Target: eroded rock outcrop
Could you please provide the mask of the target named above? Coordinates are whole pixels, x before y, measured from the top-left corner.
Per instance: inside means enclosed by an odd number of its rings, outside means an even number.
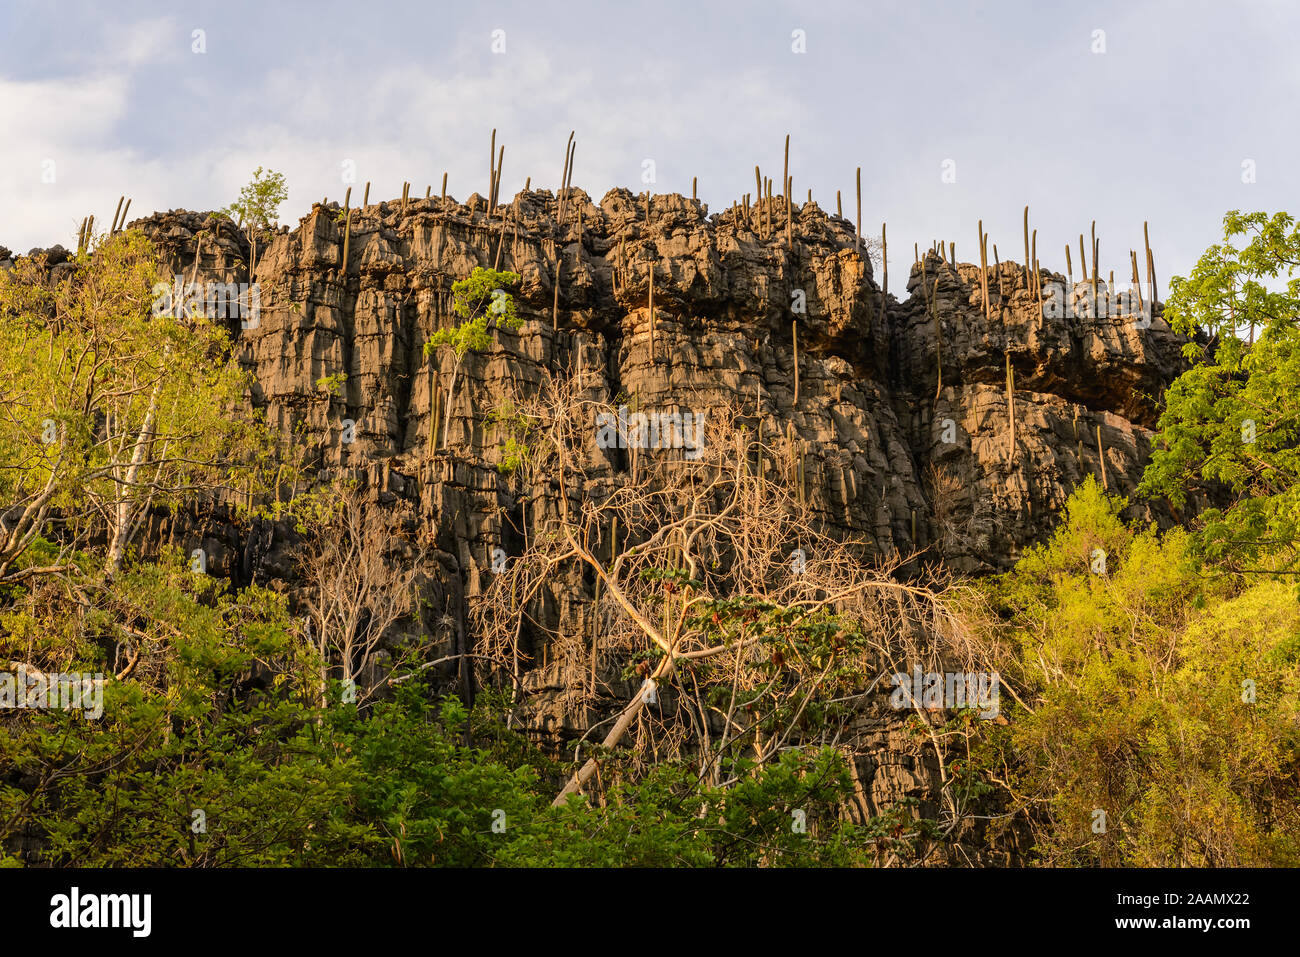
[[[762,417],[765,434],[806,441],[809,494],[830,525],[869,538],[881,554],[925,548],[961,572],[1008,568],[1026,544],[1040,539],[1073,486],[1091,471],[1121,495],[1133,492],[1146,456],[1159,395],[1181,368],[1180,342],[1158,316],[1144,329],[1125,316],[1045,318],[1020,266],[1007,262],[991,273],[989,318],[983,312],[977,266],[925,261],[933,307],[919,291],[922,269],[913,265],[904,302],[882,298],[868,259],[856,253],[852,225],[809,204],[795,208],[789,245],[780,210],[770,232],[758,233],[753,216],[734,208],[710,217],[702,204],[674,195],[653,197],[648,220],[644,198],[615,189],[598,204],[572,189],[563,226],[550,192],[528,192],[489,214],[482,198],[381,203],[353,211],[348,264],[342,265],[344,220],[336,206],[315,206],[295,230],[281,229],[259,258],[260,324],[232,330],[271,423],[299,438],[325,466],[380,471],[409,492],[422,468],[446,471],[417,486],[440,509],[458,516],[453,538],[466,543],[468,563],[479,565],[500,534],[472,516],[496,512],[503,491],[483,414],[514,389],[536,388],[546,372],[594,372],[606,400],[632,395],[646,408],[672,404],[703,409],[734,401]],[[452,369],[446,356],[425,357],[423,343],[451,318],[451,283],[482,265],[521,274],[517,302],[525,323],[517,334],[499,331],[493,352],[470,356],[452,411],[448,462],[433,463],[427,454],[436,397]],[[199,214],[173,212],[133,223],[152,237],[177,273],[189,277],[199,248],[198,281],[246,281],[247,244],[230,223]],[[1011,440],[1003,363],[1008,355],[1014,372],[1016,428]],[[652,355],[648,304],[652,269],[656,320]],[[347,376],[337,396],[319,386],[322,378]],[[356,423],[356,442],[341,442],[346,418]],[[794,402],[795,335],[798,339],[799,399]],[[1169,518],[1134,505],[1134,517]]]
[[[567,194],[563,222],[550,192],[528,191],[492,211],[477,194],[462,204],[436,198],[374,204],[352,212],[347,261],[343,262],[345,219],[336,205],[315,205],[294,230],[282,228],[258,255],[261,312],[257,324],[230,321],[233,338],[257,385],[250,399],[319,466],[362,476],[413,537],[436,547],[430,576],[427,628],[451,649],[459,639],[433,623],[456,603],[484,587],[494,547],[517,548],[521,527],[534,527],[555,508],[550,482],[523,490],[495,469],[501,455],[484,416],[505,396],[538,388],[546,376],[584,374],[603,401],[635,397],[641,408],[742,406],[769,435],[804,448],[808,495],[828,528],[869,543],[880,556],[924,550],[923,558],[968,574],[1004,569],[1051,529],[1056,511],[1086,474],[1104,475],[1111,491],[1131,496],[1147,457],[1160,394],[1181,369],[1180,341],[1158,316],[1144,326],[1125,316],[1047,318],[1022,266],[1007,262],[989,271],[990,307],[986,318],[977,265],[950,265],[933,254],[911,268],[905,301],[882,295],[849,222],[809,204],[794,207],[788,242],[781,203],[771,224],[735,206],[713,216],[695,200],[612,191],[598,203],[576,188]],[[453,404],[446,452],[430,450],[439,394],[452,371],[448,356],[425,357],[424,343],[451,320],[451,284],[480,265],[518,272],[519,332],[498,331],[492,351],[468,357]],[[168,269],[201,282],[244,283],[249,247],[241,233],[220,217],[175,211],[135,222],[157,245]],[[202,536],[215,573],[246,579],[292,579],[292,535],[286,528],[211,520],[200,530],[175,524],[154,529],[162,537]],[[578,734],[604,715],[540,634],[531,636],[527,718],[538,732]],[[879,751],[863,755],[858,767],[871,803],[907,794],[929,800],[937,771],[899,733],[896,715],[880,717]],[[588,583],[577,574],[554,582],[546,632],[582,636],[594,630]],[[627,462],[592,448],[591,480],[617,483]],[[632,689],[611,667],[601,678],[609,704]],[[1129,517],[1170,522],[1169,512],[1138,502]],[[1014,375],[1014,435],[1008,418],[1007,357]],[[320,382],[346,375],[336,394]],[[344,441],[344,422],[351,420],[356,441]],[[773,481],[790,481],[771,463]]]

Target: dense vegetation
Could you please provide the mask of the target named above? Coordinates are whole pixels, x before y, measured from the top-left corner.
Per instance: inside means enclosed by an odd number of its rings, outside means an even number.
[[[254,587],[233,596],[210,577],[196,576],[181,556],[131,567],[112,586],[142,621],[167,623],[167,668],[147,681],[108,681],[102,718],[88,721],[75,711],[54,710],[3,716],[9,733],[0,737],[0,838],[11,845],[20,834],[41,836],[41,863],[86,866],[159,865],[229,866],[294,865],[721,865],[847,863],[868,859],[874,833],[834,820],[849,786],[842,763],[833,753],[791,753],[725,793],[699,784],[697,773],[680,764],[658,768],[644,778],[614,783],[601,809],[576,800],[561,810],[548,807],[561,779],[557,769],[518,734],[504,729],[490,696],[470,715],[453,696],[436,701],[418,681],[402,683],[393,697],[360,714],[335,681],[326,707],[317,706],[310,649],[296,638],[281,597]],[[54,588],[34,602],[12,607],[3,622],[11,648],[21,633],[40,657],[67,656],[75,670],[104,670],[102,642],[77,639],[77,604]],[[605,773],[618,776],[616,758]]]
[[[989,630],[1008,679],[1021,692],[984,756],[991,774],[1033,821],[1037,852],[1046,862],[1121,865],[1295,865],[1300,863],[1300,607],[1295,568],[1300,495],[1300,278],[1300,230],[1290,216],[1231,213],[1224,218],[1225,240],[1206,251],[1189,278],[1175,278],[1164,315],[1175,329],[1195,338],[1184,348],[1191,367],[1168,391],[1152,458],[1139,494],[1166,496],[1179,508],[1201,495],[1208,499],[1190,531],[1127,528],[1118,518],[1122,503],[1103,494],[1091,480],[1075,492],[1052,541],[1034,550],[989,590],[1001,621]]]
[[[751,761],[760,733],[830,721],[828,701],[781,691],[793,658],[808,656],[840,682],[817,693],[843,695],[844,659],[863,638],[852,625],[776,602],[712,602],[693,625],[723,644],[765,628],[761,680],[746,699],[768,715],[707,770],[686,754],[648,763],[630,747],[596,748],[598,786],[551,806],[574,767],[509,727],[510,696],[485,688],[469,710],[412,668],[383,695],[358,700],[354,651],[309,630],[281,592],[255,586],[234,590],[177,552],[143,547],[146,514],[197,500],[248,510],[258,500],[325,540],[345,490],[282,501],[281,486],[299,487],[275,453],[276,439],[240,401],[247,380],[230,359],[226,334],[202,318],[152,311],[153,251],[138,233],[108,238],[77,258],[71,275],[51,286],[32,263],[0,278],[0,495],[0,663],[52,673],[107,673],[101,718],[61,709],[0,711],[0,865],[492,865],[835,866],[906,862],[945,833],[906,804],[854,824],[843,811],[855,786],[842,750],[806,741]],[[1003,675],[1002,721],[952,717],[964,750],[951,779],[1001,826],[1029,835],[1033,861],[1050,864],[1300,865],[1300,611],[1294,579],[1299,509],[1300,280],[1270,292],[1266,283],[1300,265],[1300,232],[1288,216],[1227,216],[1224,243],[1208,251],[1189,280],[1175,280],[1165,315],[1178,330],[1204,333],[1186,348],[1193,367],[1171,388],[1143,494],[1166,496],[1182,509],[1213,491],[1216,504],[1186,529],[1129,528],[1119,517],[1124,504],[1087,480],[1068,502],[1054,537],[962,601],[983,665]],[[515,322],[506,273],[484,273],[459,286],[462,326],[433,341],[463,355],[489,347],[493,316]],[[666,623],[675,590],[702,586],[677,569],[656,569]],[[681,669],[683,680],[724,681],[728,670]]]

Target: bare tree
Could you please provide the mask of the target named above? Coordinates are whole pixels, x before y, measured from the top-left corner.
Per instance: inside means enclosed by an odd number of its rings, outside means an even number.
[[[639,758],[692,756],[707,781],[724,787],[736,780],[732,759],[743,756],[759,766],[789,747],[818,743],[852,751],[865,741],[864,710],[882,692],[884,679],[922,663],[929,669],[974,664],[974,643],[941,580],[905,581],[894,576],[906,557],[877,558],[866,544],[832,535],[808,497],[797,492],[802,442],[767,422],[762,433],[778,439],[759,444],[756,420],[736,408],[695,409],[687,437],[685,410],[665,408],[651,423],[623,421],[589,383],[568,379],[551,381],[523,402],[530,419],[533,475],[551,477],[546,499],[552,505],[522,555],[474,603],[471,613],[485,658],[484,679],[501,670],[519,673],[523,628],[546,629],[539,599],[545,590],[569,587],[584,569],[597,580],[585,695],[590,703],[621,699],[612,716],[594,727],[606,732],[556,798],[557,805],[589,785],[609,750],[629,738]],[[929,733],[939,759],[950,828],[961,819],[960,797],[947,788],[942,728]],[[548,635],[557,652],[576,659],[583,649],[583,636]],[[596,682],[601,662],[622,662],[625,681]],[[613,419],[621,448],[599,448],[598,430]]]
[[[379,686],[378,680],[368,681],[385,638],[393,638],[393,628],[418,612],[417,590],[427,557],[424,549],[405,539],[391,527],[389,515],[382,508],[368,500],[363,489],[349,485],[339,485],[329,513],[311,522],[300,564],[305,589],[304,606],[309,624],[309,636],[320,657],[320,698],[324,701],[331,671],[356,688],[358,704],[367,700]],[[407,646],[403,652],[414,657],[417,649]]]

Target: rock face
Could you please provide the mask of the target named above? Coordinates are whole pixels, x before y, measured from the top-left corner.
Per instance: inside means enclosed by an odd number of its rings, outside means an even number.
[[[931,252],[910,270],[905,301],[883,294],[848,221],[810,204],[794,207],[788,234],[782,202],[769,218],[735,207],[711,216],[702,204],[677,195],[641,196],[614,189],[597,204],[574,188],[565,198],[563,222],[554,195],[532,190],[489,212],[483,198],[386,202],[354,210],[344,263],[344,219],[337,205],[316,205],[295,230],[281,229],[258,255],[259,321],[229,321],[242,360],[256,377],[253,401],[319,465],[363,476],[406,526],[436,546],[439,568],[430,575],[430,623],[455,600],[482,587],[496,546],[510,551],[521,528],[552,509],[550,484],[523,490],[496,470],[500,452],[484,421],[503,396],[537,388],[546,375],[595,375],[595,392],[609,402],[622,395],[647,408],[707,409],[736,402],[761,418],[764,434],[805,444],[807,495],[829,528],[869,543],[881,557],[917,550],[963,574],[1007,569],[1026,546],[1043,538],[1072,488],[1090,473],[1104,477],[1110,491],[1131,496],[1147,457],[1158,397],[1181,369],[1180,341],[1158,316],[1144,324],[1129,316],[1047,318],[1022,266],[1007,262],[989,270],[989,312],[986,319],[977,265],[950,265]],[[481,265],[518,272],[519,333],[499,331],[492,351],[467,358],[451,413],[447,453],[428,454],[436,401],[453,370],[448,356],[426,358],[423,347],[433,332],[451,322],[451,284]],[[155,241],[169,269],[202,282],[246,283],[247,242],[228,221],[182,210],[133,222]],[[284,528],[212,523],[203,532],[213,572],[241,579],[292,578],[292,538]],[[862,755],[858,769],[872,805],[907,794],[928,799],[938,770],[885,721],[878,752]],[[532,694],[528,720],[539,731],[577,734],[604,716],[579,697],[561,656],[541,654],[523,681]],[[596,626],[588,614],[590,582],[562,581],[547,626],[556,633],[583,636]],[[1134,504],[1128,517],[1169,523],[1169,513]],[[597,474],[616,482],[625,462],[594,461]],[[1008,417],[1007,358],[1014,377],[1014,436]],[[346,374],[336,395],[319,382]]]
[[[910,271],[907,300],[881,296],[869,259],[856,252],[852,225],[809,204],[794,209],[789,246],[781,210],[770,233],[742,209],[709,216],[702,204],[676,195],[655,196],[650,206],[625,190],[611,191],[599,205],[572,189],[562,226],[550,192],[527,192],[490,214],[477,194],[464,205],[434,198],[353,209],[347,268],[342,268],[343,222],[337,206],[316,206],[295,230],[282,229],[259,255],[260,322],[230,325],[271,423],[296,436],[324,466],[387,472],[396,486],[430,466],[428,451],[434,396],[452,373],[449,357],[425,358],[423,344],[451,319],[451,283],[483,265],[519,272],[519,334],[500,332],[492,352],[468,356],[452,410],[446,475],[425,486],[460,523],[452,532],[475,566],[498,540],[477,518],[511,493],[495,471],[499,453],[485,433],[484,414],[514,389],[536,387],[547,372],[596,374],[606,399],[635,396],[643,407],[710,408],[733,401],[761,414],[765,433],[806,441],[808,492],[830,526],[871,540],[882,555],[924,547],[961,572],[1006,569],[1024,546],[1042,538],[1071,489],[1089,473],[1104,477],[1111,491],[1130,496],[1141,474],[1161,392],[1181,369],[1181,341],[1156,314],[1145,329],[1132,316],[1046,318],[1021,266],[1008,262],[989,269],[990,313],[984,317],[978,267],[926,257],[926,297],[918,264]],[[183,211],[138,221],[176,273],[203,282],[246,282],[247,241],[227,222]],[[1015,434],[1008,427],[1006,357],[1014,373]],[[652,355],[648,304],[652,269],[656,320]],[[347,379],[334,396],[318,384],[341,373]],[[341,422],[354,421],[356,441],[345,444]],[[1169,520],[1135,505],[1131,517]],[[794,397],[796,335],[799,397]]]

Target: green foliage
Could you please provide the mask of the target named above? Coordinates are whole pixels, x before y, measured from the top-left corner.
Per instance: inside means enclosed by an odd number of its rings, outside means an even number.
[[[134,566],[91,596],[92,610],[81,629],[75,627],[80,604],[48,592],[16,606],[6,614],[1,658],[33,657],[43,670],[109,672],[125,647],[139,650],[139,661],[129,678],[106,680],[102,716],[97,719],[62,710],[10,711],[1,717],[7,734],[0,734],[0,766],[13,770],[0,781],[0,844],[24,831],[40,835],[42,862],[86,866],[193,865],[197,866],[323,863],[364,835],[341,819],[346,763],[322,748],[317,729],[303,720],[303,688],[292,675],[310,670],[309,652],[293,639],[283,596],[253,587],[232,596],[213,578],[192,574],[184,557],[171,553],[160,564]],[[26,632],[50,636],[38,649],[21,639]],[[249,682],[249,673],[263,670],[269,674],[261,687]],[[197,834],[195,810],[202,812],[207,831]],[[131,634],[120,629],[125,620],[140,624]]]
[[[458,325],[436,331],[424,345],[424,354],[429,357],[445,346],[452,350],[454,362],[451,380],[447,388],[443,429],[444,448],[448,442],[456,379],[467,353],[487,351],[493,342],[488,329],[493,322],[499,328],[517,330],[523,321],[517,315],[514,299],[505,289],[520,280],[519,274],[476,267],[470,277],[453,283],[454,314],[465,320]],[[520,458],[517,446],[513,451],[514,459]]]
[[[512,400],[507,397],[498,407],[489,412],[487,419],[489,426],[503,434],[504,440],[501,446],[501,459],[497,467],[500,473],[506,475],[514,474],[528,466],[532,451],[526,440],[534,424],[527,416],[517,410]]]
[[[319,378],[315,383],[317,388],[322,391],[335,396],[340,395],[343,386],[346,382],[348,378],[347,373],[338,373]]]
[[[254,490],[265,487],[275,441],[255,414],[241,411],[250,377],[231,357],[228,331],[191,309],[179,309],[170,300],[173,290],[159,275],[155,249],[140,232],[123,232],[107,239],[77,260],[73,273],[55,285],[26,262],[0,278],[0,368],[0,501],[24,508],[34,531],[44,521],[53,521],[87,535],[106,530],[110,538],[120,531],[129,541],[140,508],[175,506],[199,489],[223,487]],[[8,551],[0,544],[0,578],[22,549],[17,542]]]
[[[264,595],[241,616],[236,600],[219,589],[185,592],[181,563],[162,568],[136,568],[118,580],[147,606],[154,602],[184,625],[172,639],[167,670],[154,681],[111,682],[101,722],[58,711],[3,715],[9,734],[0,736],[0,755],[14,771],[0,781],[0,847],[21,832],[38,835],[41,863],[82,866],[791,866],[868,864],[899,829],[893,820],[860,826],[840,819],[851,788],[842,756],[832,750],[787,751],[762,769],[743,762],[730,768],[740,779],[732,788],[702,787],[694,768],[670,761],[633,776],[618,752],[607,755],[613,782],[601,807],[576,797],[560,809],[549,807],[561,772],[516,732],[505,731],[490,712],[468,713],[455,698],[431,699],[427,689],[411,681],[363,715],[347,704],[318,710],[293,676],[309,652],[294,637],[277,596]],[[252,648],[243,648],[237,629],[255,620],[263,623]],[[248,668],[267,666],[275,676],[249,688]]]
[[[1300,278],[1289,278],[1284,289],[1270,291],[1266,281],[1293,275],[1300,262],[1300,229],[1288,214],[1242,213],[1233,211],[1224,218],[1225,241],[1206,250],[1189,278],[1175,277],[1164,315],[1178,332],[1202,335],[1184,348],[1193,366],[1168,389],[1155,448],[1140,493],[1165,496],[1182,508],[1191,493],[1218,485],[1226,487],[1232,500],[1227,506],[1203,512],[1199,542],[1205,556],[1239,569],[1258,565],[1275,572],[1295,573],[1300,541]],[[1250,240],[1239,248],[1233,241],[1244,236]]]
[[[606,792],[604,807],[573,797],[560,811],[538,815],[497,856],[498,863],[516,866],[657,867],[690,866],[733,867],[772,866],[857,866],[873,863],[880,830],[842,820],[840,809],[853,791],[842,755],[830,748],[784,751],[777,760],[760,767],[742,762],[730,769],[740,778],[734,786],[723,788],[702,786],[693,768],[681,762],[667,762],[649,769],[644,776],[616,780]]]
[[[1032,550],[1007,574],[988,587],[1001,621],[992,636],[1010,650],[1002,677],[1012,682],[1022,703],[1004,709],[1010,724],[990,729],[976,764],[997,771],[1018,804],[1037,809],[1032,818],[1038,852],[1048,864],[1171,866],[1293,865],[1300,861],[1300,811],[1293,782],[1300,771],[1300,684],[1295,667],[1300,608],[1283,587],[1268,582],[1242,591],[1225,577],[1206,577],[1185,531],[1130,530],[1119,521],[1121,501],[1104,495],[1090,478],[1068,501],[1063,522],[1050,543]],[[1097,547],[1107,551],[1105,574],[1095,574],[1089,557]],[[1255,703],[1242,701],[1247,678],[1259,689]],[[1093,831],[1096,811],[1106,812],[1106,832]]]
[[[234,220],[243,228],[250,230],[266,231],[276,225],[279,208],[286,199],[288,194],[284,175],[259,166],[254,172],[251,180],[241,188],[239,198],[229,206],[220,211]]]
[[[514,298],[505,290],[519,281],[520,277],[517,273],[476,267],[470,277],[453,283],[454,314],[465,321],[458,325],[436,331],[425,345],[426,356],[443,345],[451,347],[459,363],[468,352],[482,352],[490,348],[492,340],[489,334],[489,326],[494,323],[498,328],[517,330],[523,321],[517,316]]]

